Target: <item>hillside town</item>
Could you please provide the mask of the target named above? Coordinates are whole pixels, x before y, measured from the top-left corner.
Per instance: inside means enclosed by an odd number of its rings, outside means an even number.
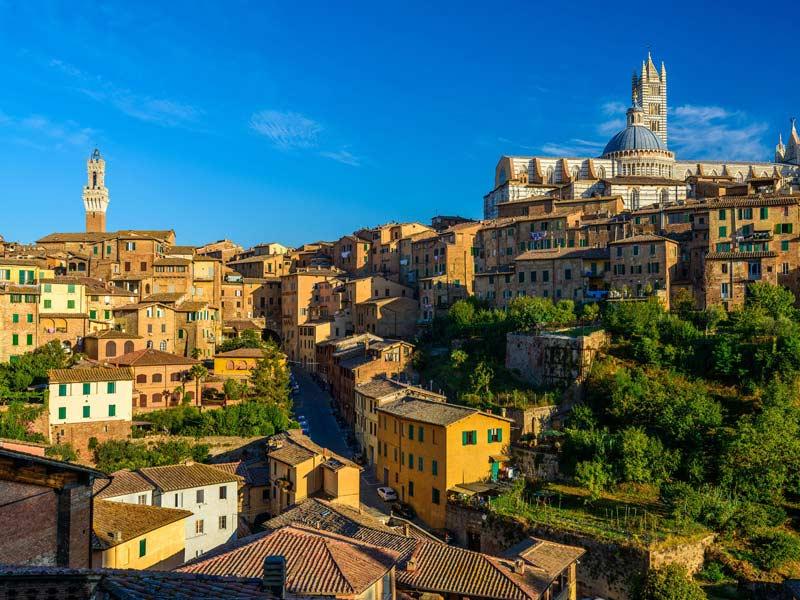
[[[648,55],[634,74],[625,125],[596,157],[506,155],[486,169],[487,190],[475,190],[483,218],[432,214],[426,222],[395,222],[387,205],[386,222],[294,247],[269,239],[245,249],[231,230],[202,245],[182,245],[182,231],[128,229],[114,216],[113,177],[130,166],[107,162],[100,148],[89,152],[83,190],[84,232],[55,231],[33,241],[19,240],[8,220],[0,242],[0,529],[0,598],[233,598],[290,599],[543,600],[685,598],[800,598],[800,413],[793,376],[800,369],[800,135],[793,119],[770,161],[697,161],[677,156],[668,146],[667,71]],[[657,596],[658,587],[686,587],[685,595]]]

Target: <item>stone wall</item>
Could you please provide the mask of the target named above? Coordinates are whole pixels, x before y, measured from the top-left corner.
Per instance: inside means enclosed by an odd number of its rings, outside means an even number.
[[[543,444],[536,446],[528,446],[520,444],[511,444],[511,450],[514,463],[518,470],[524,475],[526,479],[533,481],[556,481],[559,477],[559,458],[557,454],[550,445]]]
[[[544,431],[552,428],[553,421],[558,412],[558,407],[554,405],[546,405],[548,406],[530,407],[524,409],[509,407],[501,409],[501,415],[514,420],[514,424],[512,428],[511,441],[516,441],[521,437],[527,435],[537,438]]]
[[[110,440],[125,440],[131,436],[131,421],[115,420],[81,423],[64,423],[50,426],[50,439],[53,444],[70,443],[79,454],[82,461],[89,460],[93,454],[88,447],[90,438],[96,438],[99,444]]]
[[[607,600],[629,600],[629,587],[632,577],[653,568],[676,562],[683,564],[693,573],[702,566],[705,550],[713,541],[712,534],[698,541],[662,548],[645,549],[631,544],[607,542],[585,535],[541,525],[527,525],[512,518],[502,517],[471,507],[449,502],[447,506],[447,529],[453,532],[456,544],[478,551],[496,555],[527,536],[531,536],[584,548],[587,552],[579,561],[577,569],[577,580],[579,596],[601,597]]]
[[[556,332],[539,334],[521,333],[507,333],[506,350],[506,367],[519,373],[523,379],[534,385],[541,386],[558,386],[567,388],[580,383],[584,380],[596,355],[609,344],[609,335],[601,330],[585,336],[572,336]]]

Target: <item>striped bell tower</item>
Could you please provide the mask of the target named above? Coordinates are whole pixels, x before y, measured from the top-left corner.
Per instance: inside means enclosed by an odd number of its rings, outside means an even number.
[[[653,61],[650,52],[648,52],[647,60],[642,62],[641,71],[639,75],[634,71],[632,79],[632,102],[642,107],[644,114],[644,124],[662,140],[667,147],[667,75],[663,60],[659,71]]]

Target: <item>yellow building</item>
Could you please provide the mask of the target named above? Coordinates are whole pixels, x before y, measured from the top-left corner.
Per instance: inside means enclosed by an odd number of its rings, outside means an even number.
[[[271,487],[269,512],[273,515],[278,515],[288,507],[311,496],[317,496],[356,508],[360,505],[359,479],[360,469],[356,464],[316,444],[298,430],[291,430],[285,433],[273,436],[268,442],[267,463]]]
[[[100,499],[93,504],[93,526],[92,561],[94,568],[143,569],[170,570],[184,562],[185,539],[185,519],[192,516],[192,511],[139,504],[124,503]]]
[[[86,289],[86,285],[78,280],[67,278],[59,279],[48,278],[40,280],[39,319],[39,346],[58,339],[65,347],[73,348],[79,340],[88,333],[88,322],[89,318]]]
[[[214,357],[214,375],[225,378],[242,379],[246,379],[250,377],[251,372],[256,366],[259,360],[264,359],[264,350],[257,348],[240,348],[230,351],[217,354]]]
[[[378,452],[376,472],[384,484],[395,488],[401,500],[409,504],[426,524],[435,529],[445,528],[446,492],[455,485],[497,479],[502,465],[509,460],[507,445],[510,439],[510,426],[511,420],[462,406],[419,398],[405,397],[376,407],[378,418]]]
[[[42,279],[54,277],[54,271],[46,266],[46,261],[37,259],[5,258],[0,257],[0,282],[4,282],[16,284],[32,284],[37,283]]]

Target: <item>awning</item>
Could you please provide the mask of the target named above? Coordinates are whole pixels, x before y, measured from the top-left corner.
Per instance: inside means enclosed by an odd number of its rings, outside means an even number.
[[[510,457],[506,455],[493,455],[491,456],[490,457],[490,461],[495,462],[506,462],[512,459]]]

